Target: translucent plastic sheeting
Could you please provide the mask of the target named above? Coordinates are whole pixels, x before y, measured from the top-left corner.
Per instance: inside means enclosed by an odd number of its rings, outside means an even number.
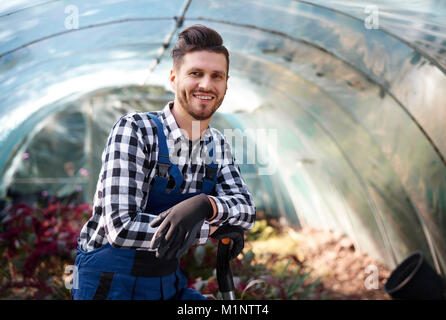
[[[235,135],[232,144],[244,176],[253,193],[258,208],[286,223],[312,226],[341,231],[351,236],[357,247],[393,267],[416,249],[423,251],[432,265],[444,275],[446,267],[446,197],[445,64],[445,4],[437,1],[377,1],[373,3],[342,1],[248,1],[230,2],[193,0],[189,1],[120,1],[74,2],[79,14],[79,29],[67,30],[64,24],[69,1],[23,2],[6,5],[0,14],[0,117],[3,124],[0,128],[0,165],[2,193],[12,186],[24,192],[70,192],[81,187],[87,199],[92,198],[100,166],[100,155],[112,124],[122,114],[131,110],[157,110],[173,96],[155,87],[135,89],[142,83],[169,88],[167,78],[171,62],[168,52],[181,29],[193,23],[201,23],[218,30],[230,51],[230,77],[227,98],[211,123],[219,129]],[[376,11],[379,18],[378,28],[367,28],[375,22]]]
[[[104,89],[90,94],[77,101],[64,104],[60,111],[44,119],[37,133],[28,141],[24,143],[24,150],[20,164],[14,172],[14,178],[10,188],[25,194],[39,196],[43,193],[60,197],[64,197],[77,193],[81,193],[85,199],[92,199],[95,191],[95,183],[99,175],[102,152],[112,126],[123,114],[133,111],[149,111],[158,110],[164,106],[166,102],[173,99],[173,94],[159,87],[153,87],[141,90],[139,86],[122,89]]]
[[[446,27],[446,4],[443,0],[391,1],[380,0],[370,1],[350,1],[328,0],[314,0],[306,2],[340,12],[345,15],[349,15],[363,21],[369,28],[378,28],[398,39],[414,49],[418,52],[420,52],[444,72],[446,68],[446,35],[444,31]]]

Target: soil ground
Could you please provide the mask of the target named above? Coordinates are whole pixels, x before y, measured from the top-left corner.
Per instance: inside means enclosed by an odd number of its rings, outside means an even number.
[[[300,229],[288,227],[280,227],[280,233],[264,241],[253,241],[247,245],[256,255],[266,251],[282,254],[293,253],[298,255],[299,259],[304,261],[306,265],[313,269],[312,276],[320,278],[324,288],[324,294],[333,300],[390,300],[390,296],[384,291],[384,284],[392,271],[382,263],[373,259],[363,252],[359,251],[348,237],[337,232],[316,229],[307,227]]]

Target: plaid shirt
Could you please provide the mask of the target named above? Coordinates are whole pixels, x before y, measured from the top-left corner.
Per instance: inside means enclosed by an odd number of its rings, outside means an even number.
[[[142,212],[146,207],[148,196],[156,173],[158,154],[158,142],[155,122],[145,113],[131,112],[120,118],[113,127],[102,155],[102,165],[93,202],[93,214],[82,229],[78,240],[81,250],[89,251],[100,247],[108,242],[115,247],[148,249],[151,239],[157,228],[152,228],[149,224],[157,216]],[[214,145],[214,161],[218,164],[217,183],[211,196],[216,205],[217,213],[212,221],[204,222],[197,236],[196,244],[204,245],[209,237],[209,225],[219,226],[226,223],[239,226],[246,230],[251,229],[255,222],[256,209],[251,195],[241,175],[240,170],[222,133],[215,129],[208,127],[199,139],[193,143],[184,136],[170,110],[174,102],[170,102],[160,111],[155,113],[163,124],[171,161],[178,166],[183,175],[184,180],[180,188],[180,193],[192,193],[201,191],[205,162],[204,157],[199,155],[206,154],[206,143],[212,134]],[[170,176],[166,189],[173,189],[176,183]]]

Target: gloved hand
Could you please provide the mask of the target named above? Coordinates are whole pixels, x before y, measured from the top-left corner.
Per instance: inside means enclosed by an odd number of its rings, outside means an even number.
[[[165,257],[168,259],[177,258],[191,246],[195,238],[197,233],[205,219],[211,218],[213,214],[213,208],[208,196],[204,194],[200,194],[182,201],[171,208],[159,214],[149,225],[154,228],[160,226],[151,241],[150,249],[158,249],[156,255],[159,258]]]
[[[244,247],[244,229],[240,227],[226,224],[220,227],[213,233],[209,237],[219,240],[226,238],[229,238],[233,240],[233,245],[230,254],[230,259],[232,260],[240,254]]]

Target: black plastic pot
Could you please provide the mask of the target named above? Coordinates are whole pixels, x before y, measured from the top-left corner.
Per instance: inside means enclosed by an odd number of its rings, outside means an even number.
[[[385,290],[393,299],[406,300],[441,300],[445,299],[444,292],[444,281],[426,261],[422,252],[415,252],[407,258],[392,272],[385,285]]]

